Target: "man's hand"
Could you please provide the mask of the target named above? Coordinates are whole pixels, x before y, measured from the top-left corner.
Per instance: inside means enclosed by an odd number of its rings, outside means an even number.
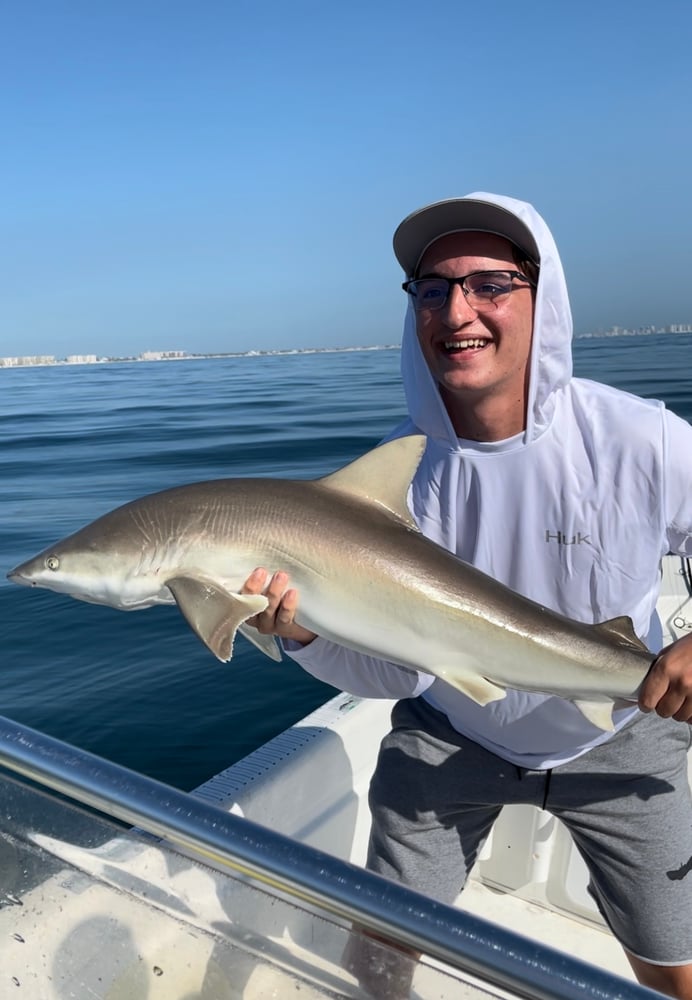
[[[271,575],[263,568],[257,568],[250,575],[241,589],[242,594],[264,594],[270,602],[265,611],[247,620],[245,624],[254,627],[261,633],[297,641],[303,645],[308,645],[317,635],[295,623],[295,616],[298,606],[298,591],[292,588],[288,588],[289,578],[285,572],[279,571]]]
[[[638,701],[640,709],[645,712],[653,711],[665,718],[673,718],[678,721],[692,723],[692,635],[687,635],[665,648],[654,662],[642,685]]]

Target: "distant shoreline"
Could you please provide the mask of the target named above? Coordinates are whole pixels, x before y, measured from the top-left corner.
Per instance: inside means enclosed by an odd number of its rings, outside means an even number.
[[[78,355],[59,358],[48,356],[0,357],[0,369],[15,368],[122,363],[141,363],[150,362],[204,360],[228,358],[248,358],[333,353],[400,350],[400,344],[371,345],[255,350],[232,352],[188,353],[184,351],[146,351],[136,356],[112,356]],[[674,336],[682,334],[692,334],[692,324],[680,324],[665,328],[648,327],[632,330],[615,327],[606,331],[575,334],[572,340],[609,339],[617,337]]]
[[[614,329],[606,331],[575,334],[573,339],[604,339],[618,337],[666,336],[676,336],[682,334],[692,334],[692,324],[681,324],[679,329],[646,329],[638,330]]]
[[[50,356],[33,356],[0,358],[0,368],[52,367],[56,366],[122,363],[146,363],[166,361],[181,361],[252,357],[284,356],[310,354],[397,350],[401,349],[399,344],[384,345],[348,346],[310,348],[292,348],[268,350],[254,350],[238,352],[190,353],[179,351],[144,352],[137,356],[69,356],[65,358],[58,358]]]

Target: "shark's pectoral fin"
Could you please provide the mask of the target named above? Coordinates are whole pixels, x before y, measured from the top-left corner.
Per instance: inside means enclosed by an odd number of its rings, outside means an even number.
[[[574,700],[574,704],[585,717],[592,725],[605,731],[613,731],[614,727],[612,716],[614,705],[613,700],[593,701],[586,701]]]
[[[267,598],[262,595],[248,595],[236,594],[226,590],[217,583],[208,579],[187,576],[170,579],[166,583],[184,617],[194,632],[219,660],[226,662],[231,659],[235,634],[240,625],[249,618],[265,609],[268,603]]]
[[[506,689],[482,676],[453,669],[442,668],[437,672],[440,677],[466,695],[479,705],[484,706],[490,702],[500,700],[506,696]]]
[[[264,654],[277,662],[281,662],[282,656],[279,646],[274,636],[260,633],[257,629],[241,624],[238,627],[238,632]]]

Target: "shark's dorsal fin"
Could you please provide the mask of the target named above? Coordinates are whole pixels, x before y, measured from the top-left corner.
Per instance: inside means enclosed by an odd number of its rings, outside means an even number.
[[[650,652],[645,644],[639,639],[634,630],[634,626],[632,620],[629,616],[622,616],[600,623],[594,626],[598,630],[620,646],[633,649],[639,652]]]
[[[319,480],[325,487],[366,499],[385,508],[403,521],[410,527],[418,530],[408,508],[407,501],[408,489],[425,450],[426,440],[425,435],[410,435],[382,444],[341,469]]]

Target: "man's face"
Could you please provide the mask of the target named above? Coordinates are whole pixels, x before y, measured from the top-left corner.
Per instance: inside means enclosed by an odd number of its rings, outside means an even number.
[[[477,312],[468,302],[460,285],[452,286],[446,303],[441,309],[419,311],[416,316],[418,337],[427,364],[440,386],[443,398],[458,433],[465,437],[465,424],[470,413],[478,410],[479,405],[489,412],[513,415],[509,425],[521,424],[510,433],[518,433],[525,425],[526,392],[533,323],[533,290],[527,283],[515,282],[511,294],[500,297],[487,309]],[[447,235],[432,244],[422,258],[416,277],[439,276],[450,278],[463,276],[478,270],[518,270],[509,241],[493,234],[469,232]],[[511,436],[503,429],[502,436]]]

